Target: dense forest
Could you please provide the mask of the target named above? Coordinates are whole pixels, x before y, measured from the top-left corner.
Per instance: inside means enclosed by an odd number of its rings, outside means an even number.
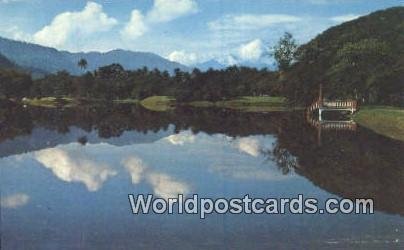
[[[195,69],[191,71],[176,69],[172,72],[146,68],[127,70],[119,64],[104,66],[92,71],[86,70],[91,62],[84,59],[78,61],[75,66],[84,73],[80,76],[71,75],[68,71],[62,71],[34,80],[23,71],[8,67],[0,67],[0,98],[45,97],[68,97],[80,99],[99,99],[106,100],[129,99],[141,99],[155,95],[174,96],[179,102],[198,101],[217,101],[242,96],[259,96],[263,95],[286,96],[291,104],[302,105],[312,102],[318,94],[319,85],[323,84],[325,97],[335,99],[351,98],[358,99],[363,103],[374,104],[404,105],[404,7],[395,7],[383,11],[379,11],[352,21],[330,28],[306,44],[298,47],[291,34],[286,33],[274,48],[273,56],[278,62],[278,71],[235,66],[218,70],[210,69],[205,72]],[[13,64],[0,55],[0,64]]]
[[[397,7],[375,12],[352,21],[330,28],[308,43],[299,47],[296,53],[296,61],[286,73],[284,81],[284,94],[291,100],[298,103],[309,103],[317,96],[320,82],[323,84],[325,97],[334,99],[339,98],[354,98],[366,103],[389,104],[399,104],[404,105],[404,7]]]

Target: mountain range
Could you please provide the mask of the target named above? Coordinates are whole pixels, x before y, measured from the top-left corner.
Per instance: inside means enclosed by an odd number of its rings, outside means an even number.
[[[15,66],[15,64],[11,62],[8,58],[1,54],[0,55],[0,68],[14,68]]]
[[[99,52],[77,53],[72,53],[65,51],[60,51],[56,49],[34,44],[12,40],[0,37],[0,54],[4,55],[0,57],[0,67],[6,66],[10,63],[15,64],[24,69],[38,73],[55,73],[59,71],[65,70],[74,75],[82,74],[83,70],[76,65],[81,58],[86,59],[88,63],[87,70],[91,71],[103,66],[115,63],[120,63],[126,70],[132,70],[147,67],[150,69],[156,68],[162,71],[167,71],[172,72],[177,68],[187,72],[189,68],[179,63],[170,61],[156,54],[144,52],[136,52],[124,50],[114,50],[103,53]]]

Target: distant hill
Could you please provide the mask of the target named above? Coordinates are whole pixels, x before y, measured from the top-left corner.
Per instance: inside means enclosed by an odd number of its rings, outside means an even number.
[[[366,103],[394,104],[396,102],[401,102],[404,97],[404,7],[395,7],[373,13],[328,29],[314,39],[299,48],[297,61],[286,75],[285,85],[287,94],[290,100],[302,103],[309,103],[317,96],[319,83],[323,83],[325,96],[333,99],[344,98],[356,98]]]
[[[97,52],[83,53],[72,53],[64,51],[59,51],[55,49],[34,44],[6,39],[0,37],[0,53],[23,68],[39,70],[43,72],[54,73],[58,71],[65,70],[73,74],[81,74],[82,70],[76,64],[82,57],[88,61],[88,70],[94,70],[101,66],[117,63],[121,64],[124,68],[129,70],[138,69],[143,67],[147,67],[151,69],[157,68],[162,71],[166,70],[172,73],[176,67],[185,71],[189,69],[187,67],[178,63],[169,61],[153,53],[136,52],[121,50],[115,50],[104,53]]]
[[[26,68],[28,67],[22,67],[12,62],[5,56],[1,54],[0,55],[0,69],[12,69],[17,71],[21,73],[24,73],[29,74],[35,79],[42,77],[47,74],[47,72],[43,70],[32,67]]]
[[[4,56],[5,55],[0,54],[0,69],[3,68],[14,68],[15,66],[16,65],[9,60],[9,59]]]

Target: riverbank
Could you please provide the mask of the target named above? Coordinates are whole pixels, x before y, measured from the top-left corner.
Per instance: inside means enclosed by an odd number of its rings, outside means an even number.
[[[354,116],[354,120],[362,126],[366,127],[382,135],[398,140],[404,141],[404,109],[395,107],[385,106],[363,106]]]
[[[215,107],[232,109],[244,112],[259,112],[282,111],[286,111],[291,109],[286,104],[286,100],[282,97],[260,96],[256,97],[252,96],[246,96],[233,99],[214,102],[210,101],[177,102],[174,97],[166,96],[154,96],[139,100],[135,99],[115,100],[111,102],[119,104],[139,104],[145,108],[154,111],[164,112],[165,111],[172,110],[176,105],[189,106],[199,108]],[[42,98],[33,98],[35,99],[24,98],[22,101],[23,104],[33,106],[39,106],[48,108],[65,107],[70,107],[80,105],[84,103],[92,103],[90,104],[105,102],[105,100],[99,100],[95,99],[87,100],[81,100],[65,97],[60,98],[50,97],[46,97]]]
[[[241,111],[246,112],[260,112],[283,111],[287,111],[291,109],[291,108],[287,106],[285,98],[281,97],[265,96],[245,96],[234,99],[214,102],[206,101],[196,101],[184,104],[194,107],[215,107],[232,109]]]
[[[59,98],[53,97],[45,97],[41,98],[31,98],[33,99],[28,98],[24,98],[21,100],[22,104],[32,106],[36,106],[48,108],[65,107],[71,107],[76,106],[77,101],[75,99],[66,97]]]

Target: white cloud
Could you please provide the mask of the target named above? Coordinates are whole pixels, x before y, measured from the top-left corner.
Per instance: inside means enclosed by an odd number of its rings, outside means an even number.
[[[58,48],[67,48],[69,43],[76,43],[80,39],[85,39],[87,38],[95,33],[108,31],[118,23],[116,19],[109,17],[103,10],[102,6],[94,2],[88,2],[84,9],[78,12],[65,12],[56,16],[50,24],[44,27],[33,36],[33,40],[38,43],[46,46],[50,46]]]
[[[196,13],[198,9],[197,3],[193,0],[155,0],[152,9],[148,12],[147,17],[151,22],[166,22],[189,14]]]
[[[168,58],[170,61],[177,62],[187,65],[191,65],[196,63],[198,60],[198,58],[196,54],[194,53],[188,53],[182,50],[178,51],[174,51],[168,55]]]
[[[26,194],[22,193],[19,193],[4,197],[1,198],[0,203],[1,207],[8,208],[17,208],[26,205],[29,201],[30,197]]]
[[[95,161],[88,155],[77,149],[72,150],[57,148],[52,148],[37,152],[35,155],[36,160],[52,171],[55,176],[64,181],[69,182],[80,182],[84,184],[89,191],[96,191],[100,189],[105,181],[110,177],[115,176],[117,172],[111,169],[104,163]]]
[[[24,2],[28,0],[0,0],[0,4],[6,4],[20,2]]]
[[[18,26],[14,25],[10,26],[4,26],[0,27],[0,32],[2,36],[12,39],[16,40],[29,42],[32,38],[32,36],[28,34],[21,30]]]
[[[148,28],[145,22],[143,14],[138,10],[136,10],[136,9],[132,11],[130,20],[125,26],[123,30],[121,30],[121,35],[123,38],[131,40],[131,39],[135,39],[141,36],[146,32],[147,32]]]
[[[236,65],[240,63],[239,62],[233,55],[226,55],[224,59],[223,60],[217,59],[219,60],[224,64],[230,66]]]
[[[253,61],[255,61],[261,58],[265,50],[265,48],[261,40],[260,39],[256,39],[246,44],[241,45],[239,48],[239,55],[242,60]]]
[[[120,32],[123,39],[128,40],[133,40],[138,38],[145,34],[150,28],[155,23],[168,22],[180,17],[197,12],[198,9],[197,4],[194,0],[154,0],[153,6],[148,12],[145,17],[139,10],[135,9],[131,12],[131,17],[129,21]]]
[[[362,15],[350,14],[346,14],[348,15],[335,16],[330,18],[331,21],[339,23],[347,22],[358,18]]]
[[[263,29],[271,26],[277,24],[288,23],[292,23],[301,21],[301,18],[296,16],[279,14],[267,14],[259,15],[247,14],[242,15],[227,15],[217,20],[208,23],[209,28],[212,30],[254,30]]]

